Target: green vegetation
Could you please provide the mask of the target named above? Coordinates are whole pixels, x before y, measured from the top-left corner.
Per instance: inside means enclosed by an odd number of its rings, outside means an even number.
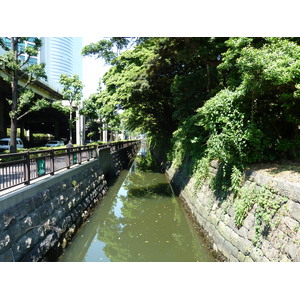
[[[135,129],[139,128],[140,132],[146,132],[152,146],[163,146],[164,150],[168,150],[169,157],[179,166],[185,157],[192,156],[196,167],[203,157],[220,160],[224,164],[225,176],[230,176],[233,166],[242,169],[246,164],[261,161],[272,161],[280,159],[299,159],[300,141],[298,131],[300,111],[299,98],[300,79],[299,64],[300,52],[299,39],[293,38],[151,38],[139,39],[135,47],[118,55],[112,52],[114,42],[113,38],[83,48],[84,55],[97,55],[106,59],[113,67],[102,77],[106,88],[95,95],[99,114],[112,122],[121,116],[117,112],[123,109],[122,118],[126,128]],[[130,39],[120,39],[116,45],[119,50],[128,45]]]
[[[85,47],[83,51],[84,55],[96,55],[103,58],[113,66],[102,78],[107,89],[100,90],[96,96],[98,100],[97,105],[103,116],[110,120],[119,117],[118,110],[126,110],[122,115],[126,128],[137,129],[147,133],[152,146],[162,144],[165,150],[168,146],[169,158],[176,160],[178,165],[188,156],[196,157],[195,164],[204,156],[222,161],[226,166],[233,163],[240,168],[249,163],[266,160],[291,159],[299,158],[299,145],[298,126],[300,122],[299,87],[299,64],[300,52],[299,39],[285,38],[140,38],[135,47],[118,55],[112,51],[114,42],[118,50],[130,43],[130,39],[120,38],[115,40],[111,38]]]
[[[65,74],[61,74],[60,78],[60,82],[63,86],[62,95],[63,93],[63,99],[68,100],[69,104],[68,106],[63,106],[61,102],[56,100],[56,104],[55,108],[60,110],[66,113],[69,113],[69,138],[71,142],[72,140],[72,130],[74,126],[74,122],[77,118],[73,118],[73,114],[78,108],[80,99],[82,98],[82,93],[83,85],[79,78],[79,75],[77,75],[69,76]]]
[[[0,70],[5,73],[4,79],[11,84],[12,94],[11,99],[6,99],[10,106],[10,110],[9,115],[11,120],[10,135],[11,140],[10,147],[10,152],[14,154],[17,150],[16,146],[17,130],[17,124],[20,119],[31,112],[40,110],[50,105],[45,99],[37,99],[30,87],[31,84],[42,78],[46,79],[45,69],[45,64],[34,64],[30,61],[38,56],[38,52],[42,44],[41,40],[37,38],[21,37],[13,37],[9,38],[0,38],[0,47],[7,51],[2,55],[0,57]],[[18,84],[23,81],[22,86]]]
[[[113,67],[102,77],[106,88],[97,95],[106,111],[102,108],[103,115],[113,117],[119,109],[124,110],[122,119],[126,128],[139,130],[146,133],[150,146],[166,153],[166,159],[173,162],[174,166],[178,168],[187,161],[190,163],[190,172],[196,179],[199,188],[209,174],[209,164],[214,160],[218,161],[220,167],[216,176],[211,179],[211,186],[222,199],[233,193],[237,203],[238,218],[236,224],[241,224],[245,212],[256,202],[263,210],[257,209],[257,218],[266,221],[265,210],[273,211],[277,209],[277,205],[264,204],[265,197],[255,197],[247,202],[246,190],[240,190],[243,171],[249,165],[259,162],[272,162],[286,160],[297,162],[300,158],[300,139],[299,135],[300,115],[300,38],[186,38],[153,38],[133,39],[136,43],[135,47],[120,53],[122,49],[130,43],[130,39],[120,38],[116,53],[112,51],[115,39],[107,39],[84,49],[84,55],[96,55],[105,59]],[[241,204],[241,193],[246,200]]]
[[[278,210],[287,200],[286,198],[282,197],[276,197],[276,191],[269,186],[265,186],[261,188],[252,183],[251,185],[247,186],[243,186],[238,192],[237,196],[234,203],[235,217],[235,222],[238,227],[242,226],[245,219],[248,213],[252,209],[254,205],[256,205],[255,214],[255,232],[254,243],[259,244],[262,236],[267,234],[268,230],[272,227],[276,225],[272,220]]]
[[[98,106],[97,101],[98,99],[97,94],[92,94],[88,98],[84,100],[84,107],[80,110],[80,114],[85,116],[85,125],[88,130],[87,137],[90,139],[97,139],[97,134],[100,128],[101,131],[102,125],[100,109],[99,104]]]

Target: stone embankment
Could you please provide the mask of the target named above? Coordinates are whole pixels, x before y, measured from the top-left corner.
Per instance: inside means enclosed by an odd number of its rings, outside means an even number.
[[[100,201],[108,189],[107,182],[108,178],[117,176],[119,171],[132,162],[138,149],[138,145],[136,144],[117,151],[111,154],[108,148],[100,150],[98,158],[48,178],[19,189],[0,198],[0,261],[47,261],[56,260],[81,225],[85,222],[95,206]]]
[[[215,252],[223,255],[226,260],[236,262],[255,262],[300,261],[300,182],[289,182],[283,179],[268,175],[258,170],[249,170],[245,172],[245,179],[243,186],[251,186],[255,185],[258,189],[264,189],[271,186],[269,198],[280,203],[280,207],[272,218],[271,222],[272,226],[266,226],[259,236],[259,242],[257,242],[257,230],[261,225],[258,221],[258,214],[259,208],[256,203],[247,213],[241,227],[236,225],[236,213],[233,197],[220,199],[210,187],[209,180],[198,190],[195,189],[195,178],[187,178],[184,168],[177,170],[171,167],[167,169],[166,173],[172,185],[186,205],[196,222],[206,233]],[[211,175],[216,176],[218,169],[218,165],[213,161],[210,169]]]

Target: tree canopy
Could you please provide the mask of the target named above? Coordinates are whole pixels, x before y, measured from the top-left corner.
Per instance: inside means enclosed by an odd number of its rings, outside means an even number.
[[[69,104],[69,105],[62,108],[61,102],[57,102],[57,104],[56,108],[57,108],[61,107],[61,111],[62,110],[66,112],[69,112],[69,138],[72,142],[72,130],[74,121],[73,114],[77,110],[80,103],[80,101],[82,97],[82,93],[83,85],[80,79],[79,80],[79,75],[76,74],[72,76],[69,76],[65,74],[61,74],[59,83],[63,86],[62,92],[63,96],[63,99],[68,100]]]
[[[33,92],[30,88],[30,85],[34,82],[42,78],[46,79],[45,64],[33,64],[31,61],[32,58],[37,56],[42,43],[40,39],[36,38],[22,37],[13,37],[9,38],[0,38],[0,45],[6,52],[0,56],[0,69],[7,75],[3,78],[11,84],[12,94],[11,99],[7,99],[10,106],[11,131],[10,132],[10,152],[12,153],[16,152],[17,122],[24,116],[33,111],[37,111],[48,106],[50,104],[44,99],[36,99]],[[23,81],[23,85],[21,84],[21,80]]]
[[[205,160],[217,159],[224,164],[224,168],[243,167],[249,163],[282,159],[299,159],[300,89],[299,81],[300,77],[300,47],[298,38],[215,38],[211,37],[195,38],[184,37],[166,38],[140,38],[134,48],[116,54],[108,60],[112,66],[102,79],[106,87],[99,96],[104,106],[109,107],[107,115],[113,116],[112,112],[121,109],[125,110],[127,128],[139,128],[141,132],[146,132],[151,143],[168,151],[169,158],[176,160],[179,165],[186,157],[192,157],[195,168]],[[98,55],[105,58],[107,53],[102,51],[99,43],[98,47],[85,47],[84,54]],[[119,39],[125,43],[117,45],[113,39],[108,40],[109,48],[124,46],[130,39]]]

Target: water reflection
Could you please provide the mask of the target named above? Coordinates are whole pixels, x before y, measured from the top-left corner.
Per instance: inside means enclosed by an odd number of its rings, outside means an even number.
[[[155,167],[146,152],[138,157],[129,171],[122,171],[117,181],[109,190],[105,198],[97,208],[88,223],[84,225],[73,240],[71,245],[67,247],[65,254],[61,257],[59,261],[133,261],[213,261],[211,254],[205,249],[200,238],[193,228],[172,192],[164,174],[154,171]]]

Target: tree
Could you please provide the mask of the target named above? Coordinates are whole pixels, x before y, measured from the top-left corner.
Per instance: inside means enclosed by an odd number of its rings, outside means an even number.
[[[30,85],[36,81],[42,78],[46,79],[45,69],[45,64],[31,64],[31,58],[38,55],[39,50],[42,45],[41,40],[37,38],[19,37],[13,37],[9,38],[0,38],[0,45],[6,52],[0,56],[0,67],[6,75],[4,79],[11,84],[12,94],[12,98],[7,100],[11,107],[9,115],[11,120],[10,141],[10,153],[16,153],[17,124],[20,119],[32,111],[36,111],[48,106],[50,104],[44,99],[34,99],[34,93],[30,89]]]
[[[238,107],[239,111],[244,113],[248,120],[255,123],[263,134],[264,146],[262,150],[265,158],[270,160],[280,158],[293,159],[297,156],[296,152],[300,147],[299,129],[300,119],[300,94],[299,89],[300,71],[300,48],[298,39],[290,38],[230,38],[227,43],[229,47],[223,56],[223,62],[219,68],[223,75],[224,81],[224,85],[231,90],[239,93],[239,96],[235,102],[235,106]],[[251,151],[255,153],[255,148]]]
[[[94,56],[97,58],[103,58],[106,64],[114,64],[114,61],[119,55],[122,50],[132,47],[135,44],[139,44],[148,38],[136,38],[116,37],[112,37],[110,38],[102,39],[96,43],[92,43],[86,46],[82,50],[82,55],[87,56]]]
[[[100,127],[102,123],[101,117],[99,109],[99,105],[97,103],[98,98],[98,94],[90,94],[89,98],[85,99],[83,103],[83,107],[80,111],[81,115],[85,116],[86,124],[86,128],[88,129],[89,133],[87,134],[88,138],[93,139],[95,139],[100,132],[101,128]]]
[[[82,94],[83,85],[81,81],[80,80],[78,75],[69,76],[65,74],[61,74],[60,78],[60,82],[63,86],[62,95],[63,93],[63,99],[68,100],[69,104],[69,106],[65,108],[65,109],[69,111],[69,139],[72,140],[72,130],[74,126],[74,123],[73,114],[78,108]]]
[[[126,123],[127,129],[132,130],[138,128],[143,132],[147,132],[149,138],[157,144],[160,140],[165,150],[171,139],[174,131],[178,128],[179,124],[185,122],[205,100],[217,92],[217,66],[220,62],[220,55],[226,48],[224,42],[225,38],[127,38],[123,43],[116,44],[116,37],[84,47],[83,55],[92,55],[103,58],[106,62],[112,65],[111,69],[104,75],[103,79],[106,89],[100,94],[103,99],[104,106],[109,106],[111,111],[122,109],[126,110]],[[121,53],[115,53],[112,49],[119,49],[130,41],[134,41],[135,45],[134,49],[127,50]]]
[[[221,183],[221,190],[228,191],[227,181],[233,186],[237,184],[245,167],[252,163],[285,159],[300,160],[300,154],[300,38],[265,38],[261,37],[251,38],[190,38],[186,37],[166,38],[148,38],[140,41],[133,49],[125,51],[118,55],[112,55],[108,60],[112,66],[102,79],[107,88],[101,94],[104,106],[108,105],[112,112],[120,108],[125,110],[124,116],[129,129],[139,128],[153,142],[151,146],[160,146],[163,153],[172,148],[167,158],[176,159],[177,167],[185,160],[192,163],[190,168],[199,182],[208,175],[210,160],[217,159],[221,164],[216,181],[212,184],[216,186]],[[109,47],[92,47],[90,53],[103,58],[109,53],[102,50],[114,49],[113,39],[109,39]]]
[[[110,115],[109,122],[120,115],[116,112],[121,109],[127,111],[127,129],[131,130],[138,127],[143,131],[148,131],[159,135],[159,131],[163,131],[170,125],[167,121],[161,126],[159,126],[159,120],[168,120],[167,111],[164,106],[163,101],[160,101],[159,95],[155,95],[156,89],[151,90],[147,78],[147,64],[154,56],[153,50],[154,42],[149,40],[135,47],[133,50],[127,50],[114,59],[112,68],[106,73],[102,80],[107,87],[100,95],[106,114]]]

